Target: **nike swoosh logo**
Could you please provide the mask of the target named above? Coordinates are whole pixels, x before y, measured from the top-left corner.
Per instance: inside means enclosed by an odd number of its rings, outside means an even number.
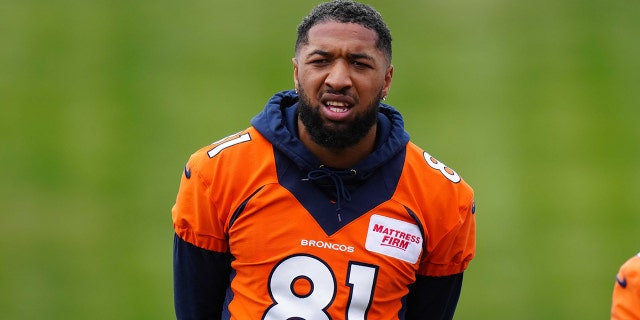
[[[184,169],[184,174],[187,179],[190,179],[191,175],[191,170],[186,165]]]
[[[626,288],[627,284],[626,278],[624,278],[620,279],[620,278],[616,276],[616,281],[622,288]]]

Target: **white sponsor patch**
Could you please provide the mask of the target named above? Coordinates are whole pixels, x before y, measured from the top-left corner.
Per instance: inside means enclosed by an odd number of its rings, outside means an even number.
[[[421,253],[423,240],[420,230],[417,225],[379,215],[373,215],[370,220],[365,246],[367,250],[395,258],[412,263],[416,263]]]

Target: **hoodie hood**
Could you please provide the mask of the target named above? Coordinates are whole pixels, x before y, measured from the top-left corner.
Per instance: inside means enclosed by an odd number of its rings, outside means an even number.
[[[321,162],[303,145],[297,134],[297,117],[296,113],[299,97],[293,90],[278,92],[268,101],[263,111],[258,114],[251,120],[251,124],[280,151],[293,161],[299,168],[305,171],[315,170],[323,166]],[[382,165],[399,152],[403,150],[409,141],[409,135],[404,129],[404,122],[400,113],[391,106],[381,103],[378,121],[378,131],[375,149],[369,156],[352,168],[361,178],[365,178],[373,171]]]

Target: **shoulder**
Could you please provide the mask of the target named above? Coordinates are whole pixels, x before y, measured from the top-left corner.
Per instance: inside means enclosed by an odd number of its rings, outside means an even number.
[[[427,225],[438,226],[440,230],[444,231],[455,228],[474,215],[475,211],[475,198],[474,191],[458,173],[415,144],[409,142],[407,149],[405,163],[399,183],[394,198],[415,212]]]
[[[237,201],[242,201],[257,189],[264,185],[278,182],[275,162],[275,158],[272,146],[255,128],[251,127],[245,130],[219,140],[210,145],[200,149],[191,155],[185,167],[185,172],[183,180],[185,184],[199,184],[211,200],[221,205],[235,206]]]
[[[475,255],[475,203],[473,190],[458,173],[426,151],[409,142],[407,148],[405,164],[398,188],[394,197],[415,214],[415,218],[421,223],[425,231],[426,253],[418,272],[423,275],[438,276],[450,275],[463,272]]]
[[[435,189],[447,191],[447,190],[465,198],[473,198],[473,190],[457,171],[447,165],[428,152],[411,142],[407,143],[407,153],[405,161],[405,168],[403,176],[414,190],[431,190]]]
[[[475,200],[474,191],[458,173],[413,143],[408,143],[405,164],[394,198],[415,213],[428,229],[436,230],[440,234],[431,233],[436,237],[445,237],[448,232],[474,220],[475,208]]]
[[[185,166],[175,204],[172,209],[172,217],[176,233],[184,240],[199,247],[220,252],[227,252],[227,247],[225,231],[229,216],[246,199],[260,187],[270,183],[277,183],[271,146],[255,129],[251,128],[220,140],[193,153]]]
[[[620,268],[618,276],[618,282],[622,281],[626,284],[631,283],[636,286],[640,286],[640,252],[638,254],[628,259]]]
[[[637,307],[640,300],[640,252],[626,261],[620,268],[616,276],[616,281],[613,292],[611,314],[611,319],[633,319],[640,318],[640,313]]]
[[[217,179],[228,174],[236,176],[251,172],[251,169],[269,164],[271,159],[273,159],[272,146],[255,128],[251,127],[250,128],[228,136],[198,150],[191,155],[185,168],[185,174],[195,175],[199,175],[202,180],[208,181],[215,175]]]

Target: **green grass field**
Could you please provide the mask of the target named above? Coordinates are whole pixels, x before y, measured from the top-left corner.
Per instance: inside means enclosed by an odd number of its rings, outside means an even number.
[[[315,3],[286,0],[237,2],[197,1],[144,1],[0,0],[0,199],[0,319],[173,319],[171,262],[172,230],[170,213],[184,163],[191,151],[244,128],[273,92],[292,88],[291,58],[297,23]],[[456,319],[607,319],[615,273],[620,264],[640,250],[640,89],[640,11],[636,0],[495,1],[371,1],[387,19],[394,37],[394,82],[387,102],[403,111],[412,140],[459,172],[477,193],[478,252],[467,273]]]

